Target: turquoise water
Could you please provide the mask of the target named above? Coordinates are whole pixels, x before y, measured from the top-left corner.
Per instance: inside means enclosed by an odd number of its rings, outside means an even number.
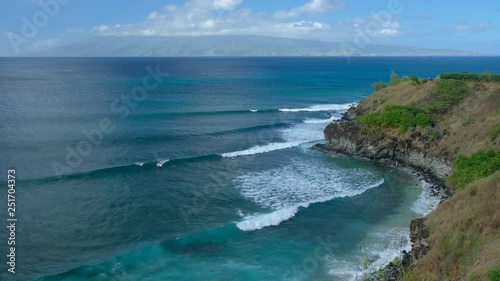
[[[496,58],[355,58],[350,61],[340,58],[182,58],[87,58],[83,59],[0,59],[1,172],[14,167],[17,172],[18,255],[16,276],[6,273],[5,258],[0,275],[1,280],[347,280],[353,280],[365,270],[365,260],[370,269],[380,266],[408,247],[407,234],[410,220],[432,210],[438,202],[429,196],[428,187],[408,172],[386,164],[339,157],[330,157],[309,149],[314,143],[323,142],[323,129],[351,105],[369,95],[371,82],[388,78],[391,69],[402,75],[434,76],[445,71],[500,71],[500,60]],[[144,96],[130,96],[150,72],[147,67],[161,69],[161,78],[149,80]],[[0,253],[7,253],[6,245],[0,242]],[[6,201],[6,192],[1,192],[0,200]],[[6,213],[2,211],[0,219],[5,222]]]

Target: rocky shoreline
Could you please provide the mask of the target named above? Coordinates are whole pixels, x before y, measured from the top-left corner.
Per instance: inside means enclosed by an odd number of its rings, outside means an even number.
[[[405,168],[409,170],[413,176],[419,180],[430,184],[430,191],[432,196],[439,197],[441,201],[446,199],[453,195],[453,192],[445,185],[445,181],[434,174],[428,170],[417,166],[411,165],[401,161],[392,159],[374,159],[362,156],[351,154],[346,154],[341,152],[329,150],[325,144],[316,144],[311,147],[312,149],[334,157],[349,157],[359,159],[382,162],[391,163],[400,168]]]
[[[357,116],[355,107],[351,107],[348,111],[344,113],[339,121],[331,123],[324,130],[326,144],[315,144],[312,149],[334,156],[340,155],[385,162],[389,161],[400,167],[409,168],[419,180],[423,180],[431,184],[431,195],[440,197],[441,202],[453,195],[452,191],[446,187],[445,181],[451,172],[451,158],[447,151],[441,150],[436,143],[436,139],[429,138],[428,134],[422,132],[415,128],[408,135],[403,137],[371,128],[356,121]],[[412,265],[417,263],[419,259],[427,253],[430,248],[427,240],[429,233],[425,218],[420,218],[410,221],[410,239],[412,247],[410,252],[402,251],[401,255],[384,267],[366,277],[369,281],[388,280],[399,280]]]

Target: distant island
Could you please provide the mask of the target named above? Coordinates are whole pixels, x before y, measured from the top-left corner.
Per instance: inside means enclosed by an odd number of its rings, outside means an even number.
[[[400,46],[371,44],[367,45],[361,45],[345,42],[331,42],[277,37],[257,36],[238,36],[233,36],[120,36],[102,36],[53,48],[28,52],[20,55],[25,56],[74,57],[206,57],[229,56],[243,56],[254,57],[263,56],[267,57],[272,56],[475,56],[477,53],[445,49],[430,49]]]
[[[434,193],[443,200],[437,209],[424,218],[413,220],[410,227],[410,239],[413,243],[411,253],[404,252],[386,267],[362,279],[371,281],[390,280],[481,280],[496,281],[500,279],[500,75],[487,72],[483,74],[461,73],[444,73],[436,78],[400,77],[393,71],[389,84],[382,81],[373,84],[375,92],[369,97],[350,109],[344,116],[343,121],[329,124],[325,130],[326,144],[317,144],[312,148],[329,153],[337,153],[377,160],[387,159],[418,170],[423,174],[433,179],[436,187]]]

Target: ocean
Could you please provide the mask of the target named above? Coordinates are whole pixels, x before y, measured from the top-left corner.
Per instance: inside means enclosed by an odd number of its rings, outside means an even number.
[[[459,71],[480,72],[487,70],[500,73],[500,59],[496,57],[408,57],[344,58],[0,58],[0,173],[4,173],[0,197],[2,230],[0,234],[0,280],[193,280],[354,280],[366,272],[384,265],[410,246],[408,235],[410,221],[433,210],[439,199],[430,195],[429,185],[408,171],[387,163],[328,156],[310,149],[313,144],[324,142],[323,130],[328,123],[336,120],[353,104],[370,95],[373,81],[388,80],[392,69],[400,75],[435,76],[443,72]],[[16,170],[16,274],[8,273],[7,190],[7,172],[10,168]]]

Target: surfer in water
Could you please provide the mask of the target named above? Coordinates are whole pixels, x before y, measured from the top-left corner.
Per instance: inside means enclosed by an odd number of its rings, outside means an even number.
[[[158,159],[160,158],[157,159],[157,165],[156,163],[157,167],[158,167],[162,168],[163,164],[169,160]]]

